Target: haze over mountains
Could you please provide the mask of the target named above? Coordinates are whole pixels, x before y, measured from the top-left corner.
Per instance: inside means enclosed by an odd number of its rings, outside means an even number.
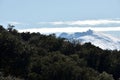
[[[116,50],[120,50],[120,39],[116,37],[112,36],[114,35],[107,34],[104,32],[103,34],[99,29],[101,28],[96,29],[96,31],[92,30],[95,28],[91,29],[85,28],[84,29],[76,27],[75,28],[69,27],[67,28],[44,28],[32,29],[18,30],[21,32],[30,32],[28,31],[33,32],[39,32],[44,34],[48,34],[55,33],[57,37],[65,38],[71,41],[71,40],[74,41],[72,40],[78,41],[83,44],[89,42],[96,46],[101,48],[101,49]]]

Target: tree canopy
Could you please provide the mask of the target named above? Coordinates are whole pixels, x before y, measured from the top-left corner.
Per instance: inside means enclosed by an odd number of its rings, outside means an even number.
[[[103,50],[98,47],[95,46],[90,43],[86,43],[82,45],[79,43],[72,43],[62,38],[58,38],[53,34],[48,35],[44,35],[40,33],[36,33],[24,32],[20,33],[12,27],[9,27],[13,29],[5,29],[1,24],[0,26],[0,80],[118,80],[120,77],[120,51],[114,50],[115,51],[107,50]]]

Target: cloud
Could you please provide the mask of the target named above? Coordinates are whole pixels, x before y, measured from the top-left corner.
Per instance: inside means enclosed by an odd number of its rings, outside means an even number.
[[[66,27],[62,28],[37,28],[25,29],[17,30],[20,32],[34,32],[47,33],[51,33],[62,32],[66,32],[70,33],[75,32],[80,32],[87,31],[89,29],[96,31],[120,31],[120,27],[114,27],[116,28],[112,27],[93,27],[95,28],[91,27]]]
[[[107,19],[109,20],[105,19],[107,20],[101,19],[99,20],[84,20],[70,21],[62,21],[48,22],[43,22],[45,24],[58,25],[70,25],[75,26],[73,25],[81,26],[86,25],[89,26],[87,25],[92,26],[99,25],[104,24],[102,25],[113,24],[119,24],[120,26],[120,19]],[[41,24],[42,22],[38,23]]]
[[[112,20],[87,20],[83,21],[78,21],[68,22],[68,25],[96,25],[103,24],[107,24],[120,23],[120,21]]]
[[[64,22],[60,21],[56,21],[54,22],[40,22],[37,24],[50,24],[55,25],[59,25],[66,24]]]
[[[19,25],[23,24],[23,23],[12,21],[6,22],[9,24],[15,25]]]
[[[57,25],[61,25],[64,24],[62,25],[69,23],[67,22],[57,21],[59,22],[55,21],[57,22],[49,22],[50,24]]]

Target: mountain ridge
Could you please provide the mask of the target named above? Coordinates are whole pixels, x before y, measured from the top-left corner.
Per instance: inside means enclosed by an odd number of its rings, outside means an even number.
[[[112,35],[105,34],[100,32],[96,32],[90,29],[89,30],[85,32],[81,32],[69,33],[65,33],[65,32],[60,34],[58,37],[65,38],[69,40],[76,40],[82,42],[80,43],[85,43],[89,42],[96,46],[101,48],[101,49],[116,50],[120,50],[120,40],[116,38],[111,36]]]

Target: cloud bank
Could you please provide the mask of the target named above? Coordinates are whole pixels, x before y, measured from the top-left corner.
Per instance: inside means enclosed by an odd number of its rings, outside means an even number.
[[[31,32],[35,32],[46,33],[50,33],[65,32],[71,33],[74,32],[79,32],[88,31],[86,30],[91,29],[95,31],[105,31],[103,32],[107,31],[105,32],[110,31],[120,31],[120,19],[101,19],[97,20],[85,20],[69,21],[61,21],[45,22],[40,22],[36,24],[36,23],[31,24],[27,24],[19,22],[13,21],[7,23],[14,25],[18,27],[18,31],[21,32],[29,32],[27,31]],[[42,25],[43,27],[40,26]],[[35,27],[30,27],[33,26]]]
[[[47,33],[51,33],[64,32],[72,33],[75,32],[80,32],[87,31],[89,29],[96,31],[120,31],[120,27],[114,27],[116,28],[112,27],[93,27],[95,28],[91,27],[65,27],[63,28],[38,28],[24,29],[18,31],[21,32],[34,32]]]
[[[70,21],[61,21],[47,22],[40,22],[37,24],[45,24],[58,25],[73,25],[71,26],[75,25],[79,26],[86,25],[92,26],[104,24],[104,25],[111,24],[120,24],[120,19],[114,19],[116,20],[110,19],[106,20],[108,19],[105,20],[101,19],[99,20],[84,20]]]

